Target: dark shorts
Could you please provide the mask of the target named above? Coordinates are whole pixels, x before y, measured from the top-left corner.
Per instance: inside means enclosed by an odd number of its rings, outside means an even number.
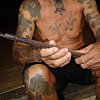
[[[69,64],[66,65],[60,68],[52,68],[43,62],[37,62],[31,63],[26,65],[26,67],[28,67],[35,64],[42,64],[46,65],[56,78],[57,84],[57,90],[60,91],[58,94],[64,90],[65,86],[69,83],[75,83],[87,85],[87,84],[91,84],[92,82],[92,71],[88,69],[83,69],[79,66],[81,65],[76,64],[74,60],[74,59],[73,57]]]

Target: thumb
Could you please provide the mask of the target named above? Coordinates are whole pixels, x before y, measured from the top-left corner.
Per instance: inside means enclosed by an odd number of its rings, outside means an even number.
[[[90,51],[94,44],[90,44],[90,45],[86,47],[79,50],[75,50],[78,52],[84,53],[85,54]]]
[[[56,46],[56,42],[54,40],[50,40],[49,44]]]

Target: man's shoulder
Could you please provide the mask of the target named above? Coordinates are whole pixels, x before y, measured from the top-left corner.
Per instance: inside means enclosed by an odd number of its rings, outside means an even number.
[[[23,11],[28,11],[32,17],[35,17],[40,16],[40,12],[41,8],[40,2],[37,0],[24,0],[21,5],[21,9],[23,9]]]

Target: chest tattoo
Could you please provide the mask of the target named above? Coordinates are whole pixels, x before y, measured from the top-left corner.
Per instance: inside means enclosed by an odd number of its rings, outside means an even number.
[[[57,13],[61,15],[63,14],[65,10],[64,5],[62,0],[54,0],[55,8],[55,13]]]
[[[61,24],[59,24],[56,20],[55,23],[49,27],[49,30],[53,33],[60,33],[60,28]]]
[[[65,19],[59,19],[55,21],[52,25],[50,25],[49,29],[53,35],[54,32],[55,33],[59,34],[60,33],[63,31],[73,31],[73,28],[76,21],[77,20],[76,17],[75,17],[73,12],[71,11],[66,10],[66,12],[65,12],[67,16],[65,17],[63,18]]]
[[[72,31],[73,29],[74,24],[76,20],[77,19],[73,16],[71,15],[70,14],[68,19],[65,23],[65,32],[67,30]]]

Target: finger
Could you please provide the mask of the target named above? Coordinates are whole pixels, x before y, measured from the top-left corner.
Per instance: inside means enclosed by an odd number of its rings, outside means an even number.
[[[77,51],[85,54],[85,53],[89,52],[89,51],[93,46],[95,44],[92,44],[88,46],[79,50],[75,50]]]
[[[92,57],[94,58],[92,58],[89,60],[87,60],[89,61],[83,64],[81,64],[81,67],[85,69],[85,68],[90,69],[92,69],[94,67],[100,66],[100,63],[98,59],[96,61],[96,58]],[[98,57],[97,56],[97,58],[98,58]]]
[[[63,67],[68,64],[71,60],[71,57],[65,60],[68,60],[63,64],[58,67]]]
[[[85,68],[89,69],[89,67],[93,64],[93,60],[91,58],[89,61],[83,64],[81,64],[81,66],[83,69],[87,69]]]
[[[40,52],[41,56],[44,57],[49,56],[57,52],[58,50],[58,48],[56,47],[51,47],[53,48],[41,49]]]
[[[51,60],[60,58],[64,56],[68,53],[68,49],[64,48],[62,49],[61,49],[56,53],[50,56],[49,55],[49,59],[51,59]]]
[[[87,62],[91,59],[93,58],[93,53],[92,55],[89,51],[89,53],[87,53],[76,59],[75,60],[76,63],[79,64],[83,64]]]
[[[45,62],[49,65],[55,66],[58,67],[62,65],[66,62],[66,65],[68,63],[68,59],[72,58],[71,57],[71,53],[69,51],[66,55],[61,58],[54,60],[48,60]]]

